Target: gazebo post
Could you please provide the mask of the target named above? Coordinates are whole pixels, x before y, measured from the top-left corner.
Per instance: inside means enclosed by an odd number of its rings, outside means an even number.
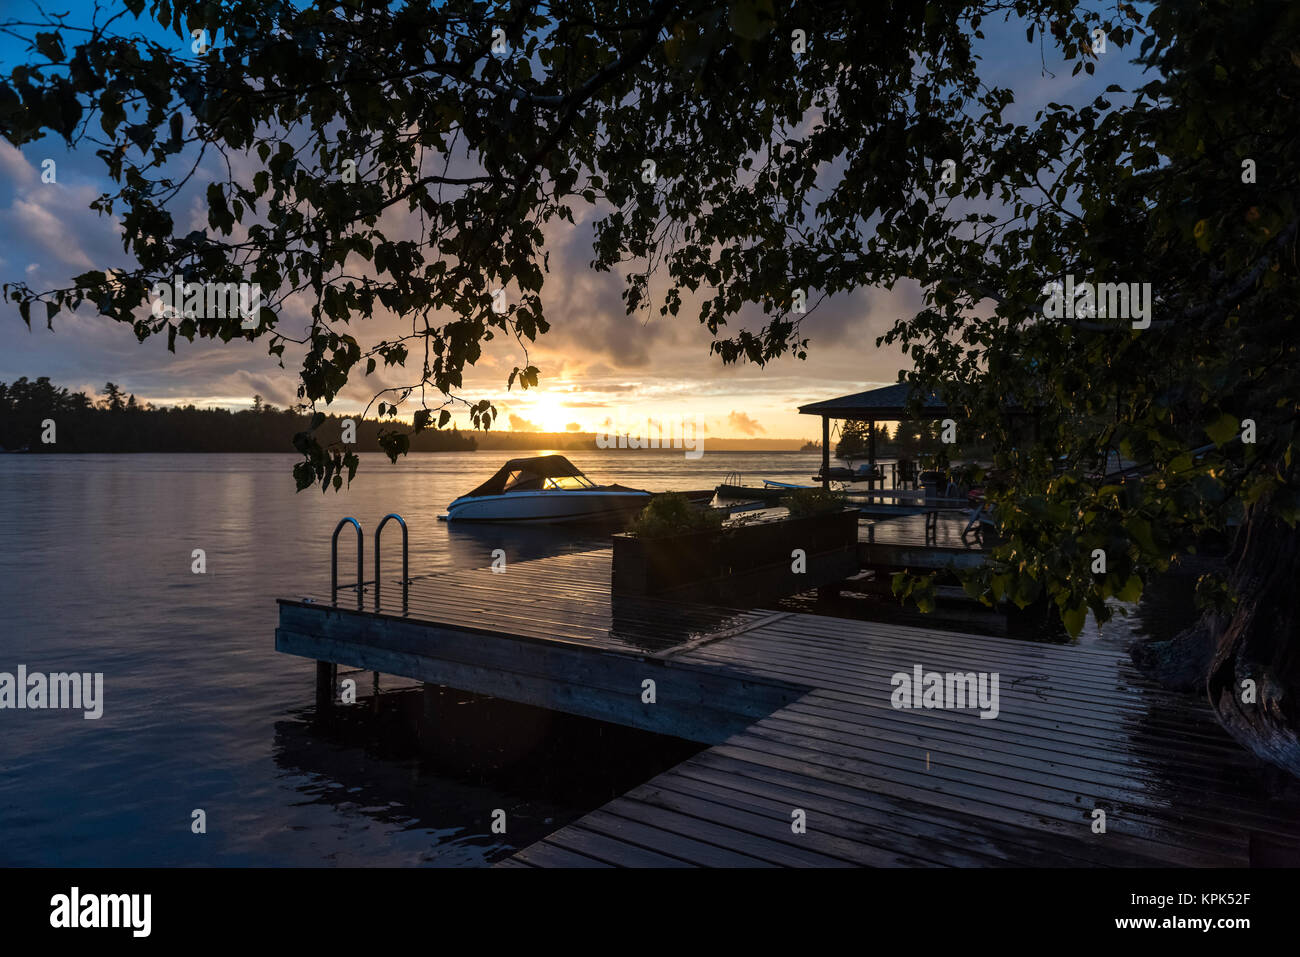
[[[822,467],[821,469],[823,490],[829,490],[829,480],[828,475],[830,464],[829,441],[830,433],[829,420],[829,416],[822,415]]]
[[[875,434],[876,426],[876,422],[873,418],[869,423],[869,472],[870,476],[869,483],[869,489],[874,490],[875,486],[876,452],[876,438]]]

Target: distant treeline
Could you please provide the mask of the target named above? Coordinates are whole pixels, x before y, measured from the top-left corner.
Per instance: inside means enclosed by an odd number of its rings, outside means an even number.
[[[25,376],[10,384],[0,382],[0,449],[55,453],[197,452],[214,453],[294,452],[293,435],[308,428],[311,415],[277,408],[254,396],[252,410],[201,409],[192,405],[163,408],[140,402],[111,382],[105,385],[105,398],[98,401],[85,394],[54,386],[46,376],[30,382]],[[472,451],[478,446],[474,437],[452,430],[430,430],[411,436],[411,451]],[[379,451],[378,430],[393,427],[377,420],[356,420],[356,446],[359,451]],[[317,429],[318,436],[341,438],[344,416],[330,416]],[[50,434],[46,421],[53,423],[53,443],[42,439]]]
[[[597,449],[595,436],[591,433],[566,433],[487,431],[475,434],[479,449],[488,450],[527,450],[550,449],[564,451]]]
[[[954,456],[986,457],[991,452],[989,444],[978,439],[965,441],[946,447],[942,440],[940,423],[929,420],[896,422],[892,432],[887,422],[875,423],[875,453],[877,459],[897,459],[920,460],[942,451]],[[842,459],[855,459],[866,458],[871,444],[871,426],[868,422],[852,421],[844,423],[839,441],[834,446],[835,457]]]

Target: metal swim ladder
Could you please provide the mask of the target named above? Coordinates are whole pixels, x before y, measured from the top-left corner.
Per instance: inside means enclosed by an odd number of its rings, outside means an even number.
[[[396,520],[402,528],[402,615],[407,614],[409,595],[409,537],[407,524],[398,513],[389,513],[382,518],[374,533],[374,578],[373,583],[375,612],[380,610],[381,560],[381,533],[389,520]],[[355,517],[344,517],[333,531],[331,547],[331,604],[337,605],[338,579],[338,538],[344,527],[350,524],[355,528],[357,547],[357,571],[355,587],[357,592],[357,608],[362,608],[365,584],[363,576],[364,562],[364,535],[361,524]]]

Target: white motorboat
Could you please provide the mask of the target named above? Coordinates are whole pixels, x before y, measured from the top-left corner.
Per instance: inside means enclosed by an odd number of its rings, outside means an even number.
[[[449,503],[447,517],[449,521],[511,522],[545,523],[594,522],[625,519],[638,512],[650,501],[651,493],[616,485],[596,485],[562,455],[548,455],[510,460],[491,478],[475,489]]]

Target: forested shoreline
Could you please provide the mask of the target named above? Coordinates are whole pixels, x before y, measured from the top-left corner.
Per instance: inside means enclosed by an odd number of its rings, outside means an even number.
[[[293,435],[309,429],[312,415],[267,404],[255,395],[253,409],[238,411],[220,408],[201,409],[193,405],[162,407],[140,402],[111,382],[106,384],[104,397],[97,398],[54,385],[46,376],[30,382],[25,376],[11,383],[0,382],[0,450],[39,453],[294,453]],[[341,439],[344,420],[355,420],[356,446],[359,451],[379,451],[378,432],[395,424],[335,414],[326,418],[316,431],[321,437]],[[454,428],[442,431],[430,429],[411,436],[411,451],[472,451],[478,447],[475,438]]]

